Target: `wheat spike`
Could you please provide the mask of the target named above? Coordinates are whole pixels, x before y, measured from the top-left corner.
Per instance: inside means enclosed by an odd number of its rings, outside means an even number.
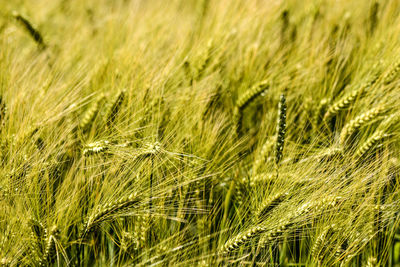
[[[261,224],[261,225],[254,226],[233,238],[227,241],[221,250],[224,253],[228,253],[238,248],[243,245],[243,244],[260,235],[266,233],[265,239],[268,240],[264,244],[268,243],[271,240],[279,236],[286,229],[294,224],[293,219],[294,219],[310,211],[312,206],[309,204],[304,204],[298,209],[289,216],[289,219],[281,219],[277,227],[271,230]]]
[[[328,161],[335,159],[342,159],[343,157],[343,150],[341,147],[337,147],[333,146],[323,150],[319,153],[316,155],[311,157],[310,159],[314,160],[318,160],[319,162]]]
[[[379,143],[385,138],[388,136],[385,132],[381,130],[377,130],[376,132],[363,143],[362,143],[356,151],[355,153],[355,157],[358,159],[361,159],[365,154]]]
[[[383,80],[383,84],[387,85],[394,81],[394,80],[400,71],[400,61],[398,62],[396,62],[392,67],[389,72],[384,75],[382,79]]]
[[[103,97],[100,97],[86,110],[82,117],[82,119],[79,126],[84,132],[89,131],[96,116],[99,110],[101,100],[105,97],[101,96]]]
[[[336,114],[342,110],[346,109],[360,96],[367,90],[373,86],[377,80],[378,78],[377,76],[373,76],[373,78],[369,81],[359,88],[352,91],[345,95],[337,101],[331,105],[327,111],[324,116],[324,121],[328,121],[333,118]]]
[[[212,58],[213,42],[214,41],[210,40],[209,41],[207,44],[207,49],[204,56],[204,61],[198,66],[197,70],[197,74],[196,79],[198,80],[202,78],[204,74],[206,69],[209,65],[211,61]]]
[[[334,230],[334,226],[329,226],[319,235],[315,241],[313,246],[311,250],[311,254],[314,259],[319,262],[322,260],[324,255],[322,254],[326,248],[325,249],[326,243],[330,241],[326,239],[329,239],[330,235],[332,235]]]
[[[38,30],[33,27],[29,20],[24,17],[16,12],[13,12],[13,15],[16,20],[23,26],[34,40],[38,45],[39,47],[43,49],[46,48],[46,44],[45,44],[42,36]]]
[[[253,168],[253,174],[257,173],[257,172],[261,166],[265,161],[266,157],[271,151],[275,143],[275,141],[273,138],[269,138],[264,144],[261,149],[260,153],[258,154],[257,155],[254,161]]]
[[[377,258],[376,258],[372,256],[370,256],[367,261],[366,265],[364,266],[369,267],[376,267],[380,266],[377,261]]]
[[[246,242],[263,233],[268,229],[262,226],[254,226],[256,227],[252,227],[246,231],[237,235],[235,238],[228,240],[222,248],[221,251],[223,253],[228,253],[238,248]]]
[[[253,86],[253,87],[245,92],[238,100],[235,107],[234,112],[233,118],[237,133],[238,132],[239,133],[241,129],[241,123],[243,115],[243,111],[253,100],[264,92],[269,88],[269,85],[267,81],[262,81]]]
[[[358,116],[354,119],[349,122],[344,126],[340,135],[340,142],[342,146],[348,138],[352,136],[352,134],[360,128],[373,120],[384,113],[386,109],[385,108],[384,106],[379,106],[377,107],[372,109]]]
[[[285,138],[286,126],[286,100],[284,95],[282,94],[280,98],[278,110],[279,114],[278,113],[277,132],[275,150],[275,163],[278,165],[283,155],[284,142]]]
[[[93,230],[100,223],[105,221],[119,212],[132,207],[139,203],[140,199],[135,193],[133,193],[127,197],[122,198],[117,201],[106,204],[98,208],[96,212],[87,218],[81,235],[82,238]]]
[[[44,252],[40,260],[39,261],[39,266],[45,266],[49,264],[55,256],[56,248],[55,242],[58,237],[59,231],[56,226],[52,226],[54,227],[50,230],[50,235],[48,235],[47,240],[46,247]]]
[[[1,131],[5,123],[5,120],[7,109],[5,102],[1,95],[0,96],[0,129]]]
[[[188,81],[190,86],[193,84],[193,73],[191,65],[189,60],[186,56],[182,65],[185,76]]]
[[[125,90],[121,90],[117,95],[115,95],[113,99],[109,105],[107,112],[106,122],[108,127],[111,127],[117,115],[124,100],[125,96]]]
[[[139,248],[139,239],[138,241],[134,234],[134,233],[123,231],[121,235],[121,239],[120,244],[121,249],[125,251],[138,250]]]
[[[394,126],[398,125],[398,124],[400,121],[400,115],[398,113],[395,113],[385,116],[384,121],[379,125],[379,129],[386,130],[391,127]]]
[[[85,156],[89,156],[94,154],[98,154],[104,152],[105,152],[109,149],[111,144],[110,141],[104,140],[100,140],[88,144],[83,147],[83,155]]]
[[[295,225],[295,220],[303,215],[308,213],[312,211],[315,207],[310,203],[305,203],[293,212],[289,214],[289,216],[280,220],[276,227],[266,232],[263,238],[260,242],[262,246],[267,246],[271,244],[271,242],[272,242],[281,237],[284,232],[285,231]]]
[[[135,229],[134,237],[137,239],[138,243],[138,248],[143,248],[148,240],[148,236],[150,228],[151,228],[150,223],[150,219],[148,214],[144,214],[146,215],[137,216],[137,223],[135,226],[136,231]]]
[[[238,207],[242,206],[246,198],[248,190],[248,182],[246,178],[241,178],[243,179],[238,179],[237,183],[235,186],[235,192],[236,192],[235,196],[235,200],[237,204]]]
[[[31,229],[32,245],[31,243],[30,250],[30,254],[36,261],[40,261],[40,259],[39,255],[43,248],[41,246],[42,239],[44,238],[47,230],[46,229],[42,223],[38,220],[31,218],[29,222]]]
[[[329,104],[329,100],[325,98],[323,99],[322,99],[318,105],[318,106],[312,120],[315,127],[318,127],[322,120],[327,108]]]
[[[306,214],[310,214],[311,213],[314,218],[318,218],[320,214],[321,214],[334,207],[340,203],[341,199],[340,197],[326,197],[321,200],[313,202],[306,203],[301,206],[296,210],[289,215],[288,217],[281,220],[280,221],[277,227],[265,233],[261,242],[262,246],[268,246],[271,242],[276,240],[277,238],[281,237],[284,231],[296,225],[296,219]]]
[[[264,218],[268,213],[287,198],[288,194],[289,193],[286,192],[282,193],[278,193],[266,199],[262,204],[259,209],[257,217],[260,219]]]
[[[374,2],[370,9],[369,16],[369,34],[372,35],[375,31],[376,27],[378,23],[378,18],[379,6],[379,2]]]

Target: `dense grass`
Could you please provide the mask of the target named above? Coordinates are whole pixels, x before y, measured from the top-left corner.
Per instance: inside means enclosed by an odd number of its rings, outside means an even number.
[[[400,2],[396,0],[340,0],[284,1],[262,0],[101,0],[93,1],[67,0],[0,1],[0,264],[6,266],[151,266],[392,266],[400,263],[400,202],[400,112],[398,104],[400,97]]]

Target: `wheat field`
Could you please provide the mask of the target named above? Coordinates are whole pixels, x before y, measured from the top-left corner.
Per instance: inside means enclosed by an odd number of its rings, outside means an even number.
[[[0,0],[0,266],[400,266],[400,1],[395,0],[98,0]]]

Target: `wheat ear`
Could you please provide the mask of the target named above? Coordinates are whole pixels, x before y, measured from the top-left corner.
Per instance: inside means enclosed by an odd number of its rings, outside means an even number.
[[[205,58],[203,62],[198,66],[197,70],[197,74],[196,79],[198,80],[202,78],[206,70],[210,63],[212,58],[213,42],[214,41],[210,40],[209,41],[207,44],[207,49],[205,53]]]
[[[84,156],[88,156],[105,152],[110,148],[110,141],[104,140],[99,140],[85,145],[83,148],[83,154]]]
[[[313,117],[312,120],[315,127],[318,127],[321,122],[329,104],[329,100],[325,98],[321,100],[317,107],[316,112],[315,112]]]
[[[345,95],[337,101],[332,104],[327,111],[324,116],[324,121],[328,122],[331,119],[338,113],[342,110],[346,109],[360,96],[367,90],[373,86],[379,77],[375,76],[372,79],[359,88],[352,91]]]
[[[355,153],[355,157],[358,159],[360,159],[364,157],[368,151],[369,151],[378,144],[385,138],[388,137],[388,133],[387,135],[383,130],[377,130],[376,132],[363,143],[359,146]]]
[[[340,197],[326,197],[321,200],[313,202],[306,203],[296,210],[286,218],[280,220],[278,226],[266,232],[261,243],[262,246],[270,245],[271,242],[276,240],[277,238],[281,237],[284,231],[296,225],[296,219],[306,214],[312,214],[312,217],[317,218],[323,213],[339,204],[341,199]]]
[[[278,165],[282,158],[283,154],[284,143],[286,130],[286,100],[284,95],[282,94],[280,98],[278,109],[279,114],[278,115],[277,128],[277,132],[275,150],[275,161],[276,165]]]
[[[118,201],[108,203],[98,208],[96,212],[87,218],[86,222],[84,224],[83,230],[81,236],[82,238],[92,231],[97,226],[101,223],[111,218],[117,213],[126,209],[131,208],[139,203],[140,199],[135,193],[133,193],[127,197],[119,199]]]
[[[242,233],[239,234],[235,237],[227,241],[220,251],[223,253],[228,253],[238,248],[246,242],[267,231],[267,228],[262,226],[254,226],[247,230]]]
[[[38,45],[39,47],[43,49],[46,48],[46,44],[45,44],[42,36],[38,30],[32,26],[32,25],[29,21],[29,20],[24,17],[16,12],[13,12],[13,15],[16,20],[23,26],[34,40]]]
[[[120,108],[124,100],[125,96],[125,90],[121,90],[118,94],[114,96],[114,97],[109,105],[106,115],[106,122],[108,127],[111,127],[116,117],[120,110]]]
[[[315,261],[319,262],[323,259],[323,255],[321,255],[321,251],[322,253],[325,249],[326,244],[327,240],[329,242],[328,238],[332,235],[334,231],[333,226],[329,226],[317,237],[312,247],[311,251],[311,255],[314,259]]]
[[[56,251],[56,247],[55,243],[57,238],[58,238],[59,231],[56,226],[52,226],[54,227],[50,230],[50,233],[47,238],[47,241],[44,253],[39,261],[39,266],[46,266],[51,262],[55,255]]]
[[[237,133],[240,133],[241,128],[242,124],[243,111],[253,100],[264,92],[269,88],[269,85],[267,81],[262,81],[253,86],[252,88],[248,90],[240,97],[236,103],[233,116],[234,124],[236,128]]]
[[[82,119],[79,126],[84,132],[89,131],[97,114],[99,110],[101,100],[105,97],[101,96],[103,97],[100,97],[86,110],[82,117]]]
[[[385,110],[386,110],[384,106],[379,106],[377,107],[372,109],[358,116],[354,119],[347,123],[343,128],[340,135],[340,144],[343,145],[347,139],[353,135],[355,131],[356,131],[363,126],[367,124],[379,116],[383,114],[384,114]]]
[[[275,143],[275,140],[272,138],[268,138],[267,140],[262,147],[260,153],[256,155],[253,166],[253,174],[256,174],[258,170],[265,161],[266,157],[271,151]]]
[[[391,83],[396,77],[400,71],[400,61],[398,62],[397,62],[391,67],[390,71],[383,76],[382,81],[383,79],[383,84],[387,85]]]
[[[41,252],[43,249],[41,246],[42,239],[43,239],[47,231],[43,224],[38,220],[31,218],[29,222],[31,230],[31,232],[32,242],[29,251],[31,255],[35,260],[40,261],[40,257],[39,256]]]
[[[257,213],[257,217],[262,220],[264,217],[278,205],[284,201],[287,198],[288,194],[287,192],[283,192],[285,193],[280,193],[276,194],[271,197],[267,198],[262,204],[259,209]]]
[[[5,123],[5,120],[7,109],[5,102],[1,95],[0,96],[0,131],[1,131]]]
[[[369,16],[369,34],[372,35],[375,31],[376,27],[378,23],[378,18],[379,6],[379,2],[374,2],[370,9]]]

